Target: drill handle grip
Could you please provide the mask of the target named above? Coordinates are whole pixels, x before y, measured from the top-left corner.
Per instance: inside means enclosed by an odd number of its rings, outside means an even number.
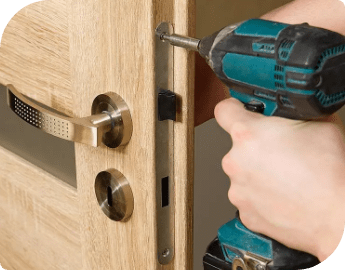
[[[249,234],[254,234],[261,239],[266,242],[270,242],[272,249],[272,258],[270,258],[271,262],[267,264],[267,269],[270,270],[285,270],[283,269],[295,270],[308,268],[316,265],[321,262],[314,256],[308,253],[296,250],[288,247],[267,236],[257,233],[251,231],[245,227],[241,220],[239,211],[237,211],[235,218],[236,222],[247,229]],[[251,252],[252,247],[248,246],[247,251]],[[263,258],[263,262],[265,262],[267,258]]]

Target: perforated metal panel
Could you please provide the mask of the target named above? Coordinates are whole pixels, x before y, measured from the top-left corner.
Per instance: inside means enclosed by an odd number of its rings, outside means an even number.
[[[46,114],[34,108],[28,104],[18,98],[9,90],[9,103],[12,110],[22,119],[33,126],[42,130],[48,133],[66,140],[70,140],[70,136],[69,132],[70,128],[70,122],[58,117]]]

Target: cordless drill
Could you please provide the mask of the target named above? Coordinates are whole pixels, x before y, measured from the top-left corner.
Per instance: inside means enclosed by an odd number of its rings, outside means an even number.
[[[228,26],[215,33],[200,40],[173,34],[158,33],[162,41],[167,41],[174,45],[197,51],[204,57],[216,75],[229,89],[231,96],[240,100],[248,110],[270,116],[278,116],[292,119],[309,120],[334,113],[345,104],[345,37],[335,32],[311,26],[306,23],[297,25],[291,25],[258,19],[251,19],[241,23]],[[208,247],[204,259],[204,270],[291,270],[311,267],[319,263],[317,258],[309,254],[288,248],[280,243],[263,235],[252,232],[242,225],[238,212],[235,218],[221,227],[218,231],[218,235]]]

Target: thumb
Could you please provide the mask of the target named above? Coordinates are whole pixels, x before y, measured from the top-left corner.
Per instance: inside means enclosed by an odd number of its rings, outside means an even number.
[[[216,120],[221,127],[231,135],[233,130],[233,126],[239,123],[244,123],[249,125],[254,122],[265,117],[261,114],[253,112],[246,110],[243,103],[238,100],[234,98],[230,98],[224,100],[217,104],[214,112]]]

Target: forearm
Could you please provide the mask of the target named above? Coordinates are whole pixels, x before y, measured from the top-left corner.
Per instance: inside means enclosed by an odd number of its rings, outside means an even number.
[[[340,240],[341,240],[344,233],[345,219],[344,212],[345,214],[345,210],[344,190],[345,192],[344,184],[338,186],[338,190],[342,193],[337,196],[339,200],[334,203],[335,207],[328,209],[328,216],[323,217],[328,221],[326,225],[322,231],[320,230],[319,234],[315,236],[315,240],[314,247],[309,252],[315,251],[314,253],[318,258],[321,262],[327,259],[335,250],[339,244]],[[336,198],[336,196],[333,197]]]
[[[276,21],[293,24],[305,23],[306,22],[313,26],[325,28],[345,35],[345,5],[339,0],[296,0],[268,13],[260,18]]]

